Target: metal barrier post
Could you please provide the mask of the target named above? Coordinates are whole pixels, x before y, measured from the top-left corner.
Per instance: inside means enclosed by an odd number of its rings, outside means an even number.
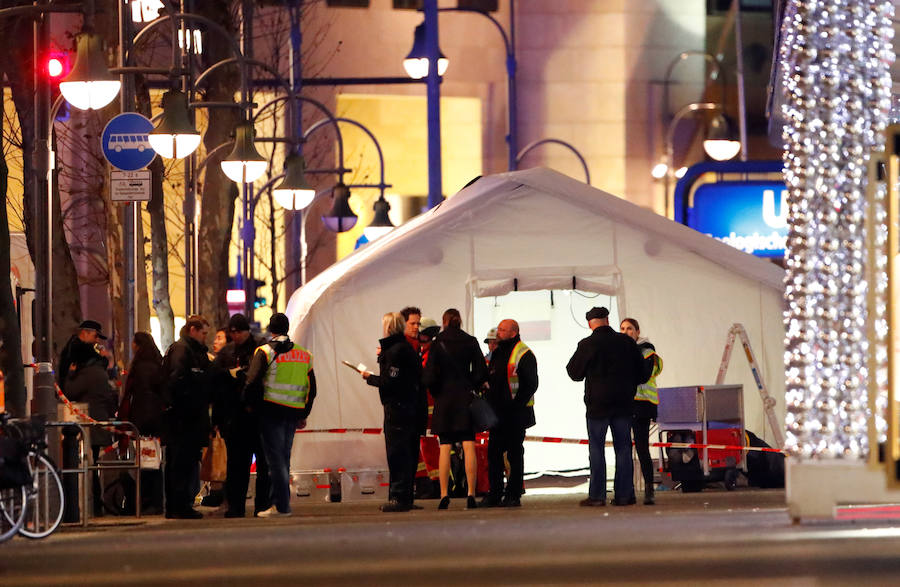
[[[68,523],[78,522],[80,518],[80,510],[78,501],[79,493],[79,485],[78,472],[62,472],[62,480],[65,506],[62,521]],[[62,427],[62,458],[61,462],[63,471],[71,471],[79,466],[79,449],[81,430],[77,425],[72,424]]]

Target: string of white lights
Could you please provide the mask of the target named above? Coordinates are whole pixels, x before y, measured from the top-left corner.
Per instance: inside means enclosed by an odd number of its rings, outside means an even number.
[[[888,0],[791,0],[786,8],[779,53],[785,91],[785,178],[789,193],[790,219],[786,253],[786,449],[803,458],[864,458],[868,453],[867,335],[866,278],[865,192],[869,152],[883,142],[890,109],[893,3]]]

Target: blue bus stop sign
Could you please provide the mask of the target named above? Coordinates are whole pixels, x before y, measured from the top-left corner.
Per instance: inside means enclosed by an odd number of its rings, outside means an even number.
[[[153,128],[152,122],[141,114],[130,112],[117,115],[107,123],[101,136],[101,146],[104,157],[116,168],[123,171],[135,171],[145,168],[153,159],[156,155],[148,140],[148,134]]]

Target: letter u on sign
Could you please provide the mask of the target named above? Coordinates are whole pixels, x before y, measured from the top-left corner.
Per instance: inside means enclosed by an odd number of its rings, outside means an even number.
[[[768,189],[763,191],[762,214],[764,222],[769,226],[776,229],[787,227],[787,221],[788,208],[786,200],[787,198],[787,190],[782,190],[781,193],[779,210],[777,216],[775,210],[775,199],[774,190]]]

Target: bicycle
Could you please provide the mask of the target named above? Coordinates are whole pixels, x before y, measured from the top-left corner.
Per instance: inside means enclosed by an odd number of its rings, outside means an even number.
[[[65,502],[62,483],[54,463],[45,452],[47,446],[43,421],[39,419],[23,420],[11,420],[7,414],[1,414],[0,425],[5,436],[19,442],[26,450],[25,462],[28,474],[28,478],[21,488],[23,499],[19,500],[19,494],[13,489],[8,495],[4,493],[0,505],[2,513],[4,531],[13,535],[12,528],[21,535],[34,539],[46,537],[56,530],[62,519]]]
[[[24,446],[13,438],[2,435],[0,439],[0,512],[0,543],[8,540],[15,536],[24,523],[26,513],[27,491],[27,486],[30,482],[26,460],[26,454]],[[0,413],[0,432],[4,432],[9,416],[4,413]]]

